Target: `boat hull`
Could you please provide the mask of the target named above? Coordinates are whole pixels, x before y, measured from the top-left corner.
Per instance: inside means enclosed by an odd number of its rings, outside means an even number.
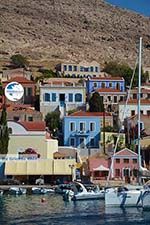
[[[105,206],[109,206],[124,207],[133,207],[142,206],[142,194],[143,194],[141,190],[133,190],[118,192],[117,189],[107,189],[105,195]]]
[[[150,210],[150,189],[149,191],[145,191],[144,195],[143,193],[142,201],[142,205],[144,210]]]

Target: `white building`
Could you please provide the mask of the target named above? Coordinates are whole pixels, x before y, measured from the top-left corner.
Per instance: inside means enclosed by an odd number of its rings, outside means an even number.
[[[56,68],[57,73],[62,76],[62,75],[66,77],[82,78],[93,77],[99,77],[100,71],[100,64],[95,61],[89,62],[83,61],[79,63],[70,63],[72,62],[66,63],[62,63],[57,65]]]
[[[40,85],[40,112],[42,112],[44,116],[49,112],[60,110],[61,116],[62,118],[69,110],[78,109],[82,109],[85,107],[86,93],[86,89],[85,84],[79,81],[79,79],[74,79],[62,78],[64,79],[58,78],[57,80],[52,78],[48,81],[50,82]]]
[[[119,108],[119,118],[120,122],[123,122],[126,117],[130,117],[137,114],[138,113],[137,100],[135,99],[130,99],[127,104],[127,107],[125,107],[125,102],[120,102],[118,106]],[[140,108],[141,114],[146,115],[150,115],[150,100],[146,99],[141,99],[141,103]]]

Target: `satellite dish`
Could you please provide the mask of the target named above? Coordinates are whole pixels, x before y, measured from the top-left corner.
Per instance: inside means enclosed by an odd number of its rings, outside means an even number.
[[[17,82],[11,82],[10,84],[9,82],[5,88],[5,95],[8,100],[13,101],[14,101],[14,102],[19,100],[23,97],[24,93],[24,89],[22,85]]]

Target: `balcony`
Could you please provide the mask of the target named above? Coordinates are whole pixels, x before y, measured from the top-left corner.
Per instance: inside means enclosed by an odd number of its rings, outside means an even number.
[[[79,131],[77,130],[75,134],[77,136],[88,136],[89,134],[89,130],[87,131]]]

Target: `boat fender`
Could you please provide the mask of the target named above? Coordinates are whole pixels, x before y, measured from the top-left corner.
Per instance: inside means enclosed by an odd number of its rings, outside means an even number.
[[[46,200],[45,198],[41,198],[41,202],[43,203],[47,201]]]

